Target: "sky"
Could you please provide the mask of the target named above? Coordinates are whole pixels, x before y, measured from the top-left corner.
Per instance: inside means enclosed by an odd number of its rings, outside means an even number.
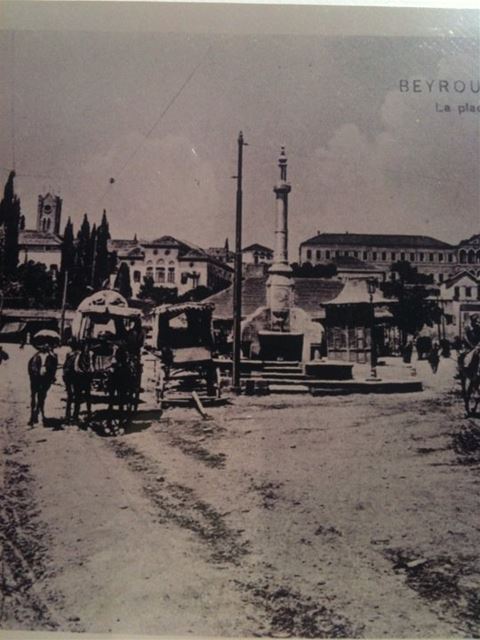
[[[421,233],[454,243],[480,232],[480,112],[458,114],[458,105],[480,105],[480,93],[441,93],[436,89],[419,93],[399,91],[400,79],[479,81],[479,41],[473,38],[294,35],[232,35],[188,33],[29,30],[0,32],[0,76],[3,100],[0,105],[0,161],[2,182],[14,164],[17,172],[16,186],[29,229],[35,225],[37,195],[51,189],[63,198],[62,227],[69,215],[77,228],[85,211],[96,222],[106,208],[113,238],[155,238],[168,234],[204,247],[223,245],[227,236],[233,246],[235,209],[237,137],[241,129],[248,144],[244,151],[244,244],[259,242],[274,247],[275,199],[273,188],[279,176],[277,161],[282,144],[286,147],[289,180],[292,186],[289,204],[290,259],[295,260],[299,243],[319,232]],[[452,112],[436,111],[448,103]]]

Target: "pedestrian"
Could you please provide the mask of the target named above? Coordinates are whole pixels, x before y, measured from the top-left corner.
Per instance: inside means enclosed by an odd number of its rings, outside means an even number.
[[[428,360],[430,364],[433,373],[436,374],[436,373],[438,369],[440,359],[439,352],[439,347],[435,342],[432,346],[432,347],[428,356]]]
[[[28,330],[25,329],[22,333],[21,337],[20,348],[22,350],[29,341],[29,334]]]
[[[30,380],[31,400],[31,408],[30,419],[28,424],[32,427],[38,423],[39,414],[41,414],[43,425],[45,421],[44,407],[48,391],[55,380],[55,377],[58,364],[58,359],[52,348],[48,344],[40,343],[37,347],[37,351],[28,362],[28,372]]]
[[[441,352],[442,357],[445,358],[450,358],[451,352],[450,342],[446,339],[442,339],[440,342]]]
[[[413,350],[413,342],[412,340],[408,340],[406,344],[403,346],[402,351],[402,358],[404,363],[409,364],[411,363],[412,356]]]
[[[2,346],[0,344],[0,366],[5,360],[6,362],[9,358],[9,356],[7,352],[5,351],[4,350]]]

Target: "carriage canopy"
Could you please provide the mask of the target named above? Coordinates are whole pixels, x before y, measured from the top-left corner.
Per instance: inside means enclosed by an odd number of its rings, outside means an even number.
[[[78,340],[106,338],[116,340],[124,340],[129,332],[135,327],[140,328],[141,310],[130,308],[126,299],[117,292],[110,290],[104,290],[93,294],[82,301],[76,311],[72,326],[72,336]]]
[[[154,319],[152,337],[152,347],[157,350],[167,349],[171,351],[175,362],[184,362],[211,359],[213,349],[212,316],[214,306],[206,303],[196,303],[192,302],[169,305],[161,305],[154,310]]]

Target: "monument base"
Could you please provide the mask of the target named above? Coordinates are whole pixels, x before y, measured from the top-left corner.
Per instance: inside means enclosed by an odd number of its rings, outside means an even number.
[[[305,363],[305,374],[311,376],[317,380],[353,380],[353,363],[349,363],[324,360],[326,361],[314,361]]]
[[[258,337],[260,348],[259,358],[263,361],[302,361],[303,343],[304,333],[295,332],[264,331],[258,331]]]

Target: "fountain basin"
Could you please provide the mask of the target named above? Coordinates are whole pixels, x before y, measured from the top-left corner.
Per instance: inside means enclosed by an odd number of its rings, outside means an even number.
[[[304,334],[300,332],[292,332],[270,331],[264,330],[258,332],[258,336],[260,348],[259,358],[263,361],[302,361],[303,342]]]

